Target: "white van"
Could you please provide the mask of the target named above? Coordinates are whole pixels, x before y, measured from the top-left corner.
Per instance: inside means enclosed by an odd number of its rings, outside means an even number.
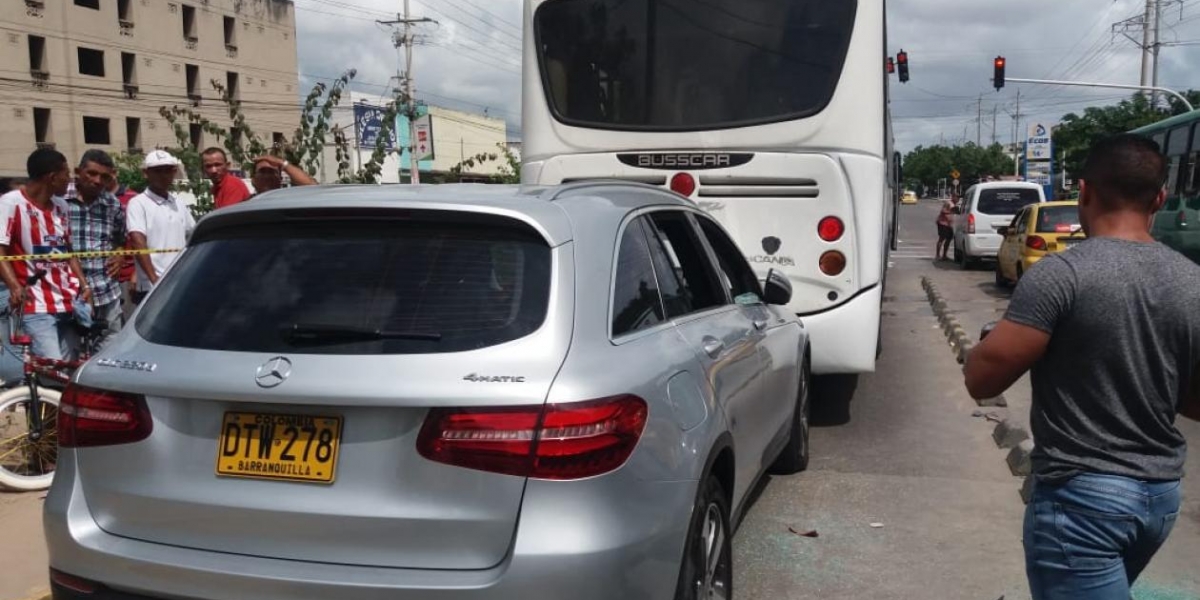
[[[954,225],[954,260],[965,268],[970,268],[982,259],[995,259],[1004,238],[997,230],[1010,224],[1017,213],[1027,205],[1045,202],[1043,187],[1035,183],[1019,182],[989,182],[975,185],[968,189],[959,205]]]

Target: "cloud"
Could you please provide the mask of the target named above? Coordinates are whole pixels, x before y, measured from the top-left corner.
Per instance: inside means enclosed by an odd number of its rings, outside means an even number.
[[[444,0],[424,2],[411,1],[413,18],[427,17],[436,21],[414,25],[417,43],[412,69],[418,98],[434,105],[490,115],[507,120],[509,137],[520,136],[520,76],[521,0]],[[302,88],[304,92],[320,78],[336,77],[352,67],[358,71],[352,89],[389,98],[398,82],[396,75],[404,70],[403,55],[393,45],[393,29],[374,21],[397,19],[398,0],[297,0],[297,39]]]
[[[893,79],[893,116],[898,148],[905,152],[920,144],[981,139],[990,144],[995,114],[995,138],[1002,142],[1012,142],[1018,89],[1020,93],[1023,126],[1031,120],[1058,121],[1065,113],[1118,101],[1132,92],[1009,83],[1000,93],[991,88],[992,59],[999,54],[1008,57],[1008,77],[1069,79],[1138,84],[1141,52],[1134,43],[1112,30],[1113,23],[1141,14],[1145,0],[1007,0],[1000,2],[949,0],[889,0],[889,52],[908,51],[913,81],[903,86]],[[519,136],[522,0],[412,0],[413,15],[435,19],[437,24],[421,24],[413,68],[419,97],[432,104],[483,113],[506,119],[511,137]],[[356,90],[388,96],[400,66],[389,28],[375,24],[373,20],[395,18],[399,0],[296,0],[301,83],[312,84],[311,76],[335,76],[349,68],[358,68]],[[1172,46],[1162,49],[1160,82],[1167,87],[1198,87],[1192,66],[1200,62],[1200,46]],[[1163,41],[1200,40],[1200,0],[1185,0],[1165,8]]]

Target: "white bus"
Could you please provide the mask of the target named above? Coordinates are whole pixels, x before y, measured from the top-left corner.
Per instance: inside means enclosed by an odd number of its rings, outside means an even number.
[[[818,374],[872,373],[880,346],[880,322],[884,280],[899,196],[899,160],[892,150],[888,95],[885,0],[526,0],[523,94],[523,182],[544,185],[591,179],[621,179],[668,187],[694,200],[728,228],[761,278],[772,268],[787,274],[796,289],[791,308],[802,317],[813,338],[813,371]]]

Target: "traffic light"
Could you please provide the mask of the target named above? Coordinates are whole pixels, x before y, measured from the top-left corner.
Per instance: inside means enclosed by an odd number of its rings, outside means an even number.
[[[898,53],[896,61],[898,66],[899,80],[902,83],[906,83],[910,80],[908,57],[907,53],[902,50]]]
[[[896,73],[896,66],[894,58],[889,56],[886,60],[886,72],[890,75]]]
[[[994,62],[994,75],[993,79],[995,88],[998,91],[1005,86],[1005,79],[1006,59],[999,55]]]

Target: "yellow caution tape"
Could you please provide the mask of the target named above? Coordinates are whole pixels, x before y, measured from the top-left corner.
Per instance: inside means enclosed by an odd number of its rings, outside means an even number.
[[[145,249],[141,250],[120,250],[66,253],[27,255],[0,256],[0,262],[39,261],[63,261],[75,258],[81,259],[147,255],[182,252],[182,249]]]

